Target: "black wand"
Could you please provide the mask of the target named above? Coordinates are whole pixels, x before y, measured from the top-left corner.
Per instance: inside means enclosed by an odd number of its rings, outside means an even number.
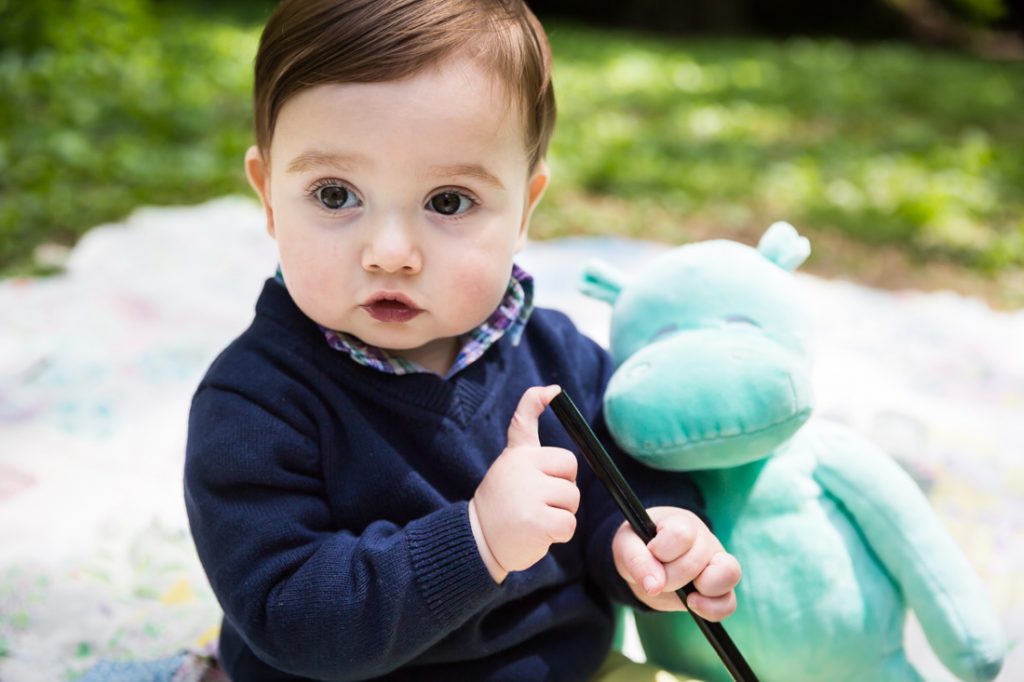
[[[657,528],[644,507],[569,396],[563,390],[551,401],[550,406],[570,436],[581,450],[589,465],[608,490],[636,534],[647,544],[657,535]],[[687,609],[696,624],[716,652],[736,682],[757,682],[757,678],[720,623],[707,621],[691,610]],[[685,606],[687,596],[696,590],[691,582],[676,591]]]

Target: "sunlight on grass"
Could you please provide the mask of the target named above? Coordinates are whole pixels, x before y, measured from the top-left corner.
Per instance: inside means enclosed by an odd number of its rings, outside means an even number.
[[[678,242],[704,235],[758,235],[773,219],[790,219],[815,240],[835,235],[873,247],[894,245],[914,258],[946,260],[985,274],[1024,269],[1024,65],[995,63],[895,44],[854,45],[825,39],[788,41],[668,39],[555,24],[551,28],[560,119],[549,156],[555,180],[533,223],[535,237],[610,233]],[[69,243],[91,226],[121,218],[137,205],[191,203],[228,193],[250,194],[242,173],[241,156],[251,141],[251,68],[260,29],[258,10],[246,18],[210,15],[201,3],[151,5],[144,0],[73,0],[0,55],[0,126],[11,133],[0,136],[0,268],[8,274],[33,270],[33,250],[45,242]]]
[[[963,56],[925,52],[903,45],[853,46],[842,42],[798,40],[788,42],[672,40],[558,27],[551,32],[556,58],[556,84],[562,114],[551,154],[563,191],[576,195],[621,197],[635,203],[654,202],[678,213],[679,232],[673,234],[663,225],[648,236],[677,242],[688,237],[694,218],[757,231],[776,217],[799,222],[808,232],[838,230],[869,243],[897,243],[922,256],[949,258],[986,272],[1024,264],[1024,252],[1016,249],[1024,237],[1024,133],[1017,112],[1024,108],[1024,68],[1018,64],[987,63]],[[629,233],[643,235],[649,231],[633,227]],[[556,224],[549,233],[563,233]]]

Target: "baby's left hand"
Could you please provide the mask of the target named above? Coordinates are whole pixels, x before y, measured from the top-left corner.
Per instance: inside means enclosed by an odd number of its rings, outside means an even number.
[[[675,591],[691,581],[697,590],[687,597],[687,606],[708,621],[721,621],[736,610],[735,588],[742,575],[738,561],[726,551],[704,523],[692,512],[673,507],[653,507],[648,511],[657,528],[657,536],[646,546],[625,521],[616,533],[612,547],[616,568],[640,601],[658,611],[677,611],[685,609]]]

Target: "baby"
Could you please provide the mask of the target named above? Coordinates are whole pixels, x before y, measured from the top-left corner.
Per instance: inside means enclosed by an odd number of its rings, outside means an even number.
[[[548,42],[542,28],[521,0],[284,0],[264,28],[255,65],[255,145],[246,153],[245,170],[265,209],[267,229],[278,245],[280,269],[263,287],[251,326],[214,361],[195,394],[190,415],[185,476],[186,505],[199,556],[224,612],[220,641],[221,665],[237,681],[294,679],[541,680],[607,679],[630,664],[610,654],[614,601],[642,609],[681,610],[675,590],[692,580],[697,588],[687,606],[713,622],[733,613],[740,568],[702,521],[701,496],[687,475],[655,472],[612,452],[659,527],[649,545],[637,538],[546,406],[565,387],[606,444],[611,445],[601,414],[602,394],[612,368],[607,352],[579,333],[563,314],[533,307],[532,279],[513,262],[551,175],[544,160],[555,117]]]

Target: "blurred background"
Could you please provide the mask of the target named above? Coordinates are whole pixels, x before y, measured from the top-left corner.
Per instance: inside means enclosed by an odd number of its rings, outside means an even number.
[[[1024,71],[1021,4],[1015,0],[665,0],[534,0],[553,44],[559,117],[549,158],[556,175],[531,225],[531,242],[520,261],[538,280],[538,302],[567,311],[584,331],[606,342],[608,308],[577,294],[574,269],[596,256],[624,269],[637,268],[668,245],[722,237],[753,245],[772,221],[786,219],[812,240],[813,253],[798,275],[815,328],[817,413],[847,423],[879,443],[913,476],[989,588],[1014,648],[998,681],[1024,680],[1024,419]],[[101,660],[164,661],[166,670],[201,661],[216,639],[220,613],[194,552],[183,508],[180,479],[190,396],[213,356],[248,324],[261,281],[273,272],[276,256],[241,165],[251,140],[251,70],[260,30],[276,3],[266,0],[0,0],[0,678],[5,682],[77,680]],[[951,680],[912,627],[907,648],[930,680]]]
[[[648,0],[536,0],[532,4],[546,24],[553,44],[560,115],[550,155],[556,178],[534,224],[537,239],[579,234],[622,235],[675,243],[715,235],[752,241],[771,221],[783,216],[807,233],[817,246],[807,270],[889,288],[951,289],[982,297],[1000,309],[1024,306],[1024,45],[1019,31],[1022,4],[1008,0],[777,0],[694,0],[683,3]],[[249,194],[239,159],[250,141],[251,67],[260,28],[275,4],[266,0],[0,0],[0,276],[59,271],[69,246],[91,226],[125,217],[135,206],[191,203],[231,193]]]

